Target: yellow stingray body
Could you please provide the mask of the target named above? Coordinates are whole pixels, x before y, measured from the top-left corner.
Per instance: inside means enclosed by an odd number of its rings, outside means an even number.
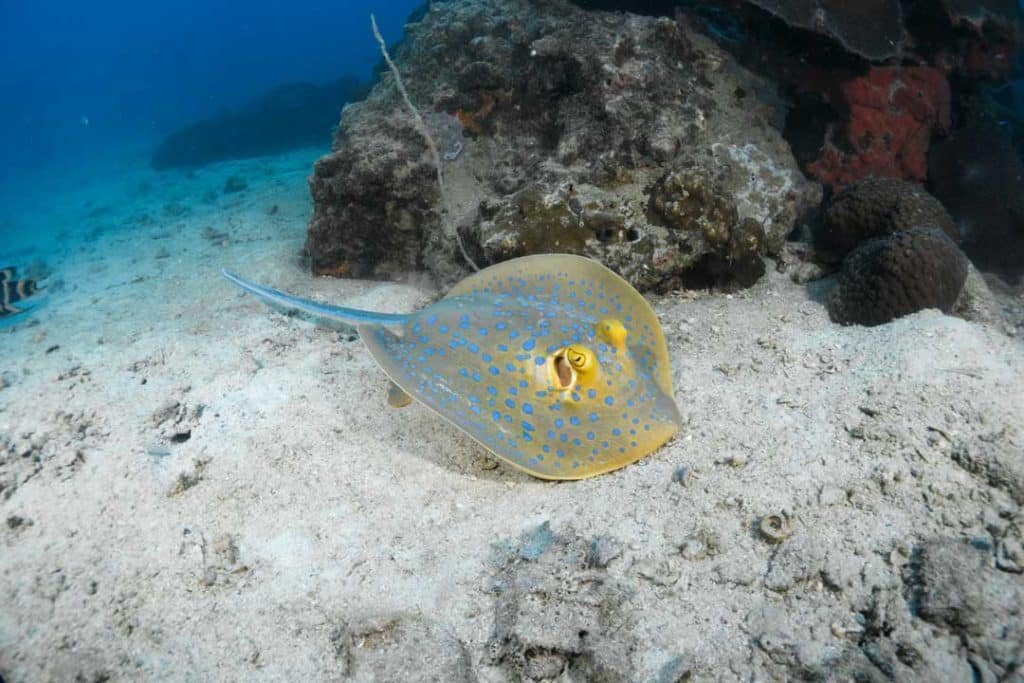
[[[275,306],[304,312],[324,321],[354,325],[373,357],[399,388],[466,432],[503,461],[542,479],[581,479],[614,470],[642,458],[664,444],[679,428],[680,416],[673,398],[670,363],[666,343],[657,317],[644,298],[622,278],[598,262],[574,255],[546,254],[513,259],[482,270],[457,284],[445,298],[419,311],[405,315],[383,314],[322,305],[249,283],[227,272],[226,277]]]

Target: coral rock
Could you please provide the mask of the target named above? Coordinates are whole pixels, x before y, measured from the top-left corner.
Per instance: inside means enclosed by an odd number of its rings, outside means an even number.
[[[833,104],[846,113],[846,120],[832,132],[817,160],[808,166],[809,172],[824,183],[842,186],[870,176],[897,177],[921,182],[927,177],[927,154],[933,131],[947,132],[950,128],[951,92],[945,76],[940,70],[927,67],[871,68],[866,75],[847,81],[840,86],[838,98]]]
[[[567,2],[485,1],[436,3],[418,24],[409,24],[407,41],[393,55],[414,100],[429,121],[439,116],[459,122],[465,134],[462,152],[445,162],[446,192],[440,193],[423,143],[387,74],[365,101],[346,107],[332,153],[317,164],[311,183],[315,206],[306,244],[316,273],[390,278],[423,267],[445,284],[466,274],[451,230],[456,226],[468,251],[480,266],[532,253],[575,252],[604,262],[641,290],[665,290],[691,277],[703,283],[706,275],[742,284],[758,275],[761,256],[777,252],[799,217],[820,201],[820,186],[803,177],[787,143],[771,124],[773,109],[757,95],[771,89],[710,40],[684,24],[667,19],[581,10]],[[683,187],[704,189],[685,201],[689,214],[708,216],[708,225],[691,225],[651,209],[652,193]],[[672,173],[685,175],[680,184],[660,181]]]
[[[848,255],[838,278],[838,287],[831,294],[829,303],[832,320],[845,324],[877,325],[928,308],[936,308],[948,313],[958,298],[967,275],[967,259],[949,237],[939,229],[931,228],[898,233],[868,240]]]
[[[918,185],[897,179],[887,178],[869,178],[849,186],[834,196],[825,212],[825,232],[819,237],[824,246],[842,257],[866,239],[919,228],[937,227],[957,243],[960,236],[952,218],[939,201]]]

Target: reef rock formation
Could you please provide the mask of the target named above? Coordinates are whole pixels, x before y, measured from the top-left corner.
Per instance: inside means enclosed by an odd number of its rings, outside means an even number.
[[[986,31],[1013,37],[1020,33],[1021,7],[1017,0],[941,0],[941,5],[952,22],[957,25],[967,25],[980,34]]]
[[[838,278],[838,286],[831,294],[829,304],[831,318],[843,324],[879,325],[926,308],[937,308],[948,314],[957,300],[967,277],[967,259],[951,239],[939,229],[929,228],[896,233],[867,240],[847,256]]]
[[[424,267],[446,282],[461,276],[464,266],[451,233],[455,226],[480,266],[529,253],[570,251],[602,260],[641,289],[666,289],[686,280],[747,283],[761,271],[761,256],[778,251],[800,215],[818,203],[821,189],[802,175],[780,133],[769,124],[773,112],[756,94],[770,89],[709,40],[676,20],[583,10],[563,0],[543,3],[487,0],[434,4],[420,23],[408,26],[408,39],[394,55],[414,101],[421,109],[443,152],[446,192],[440,193],[433,166],[388,73],[365,100],[345,108],[331,154],[318,161],[310,182],[315,205],[306,243],[314,273],[391,278]]]
[[[748,0],[753,4],[773,14],[792,26],[819,33],[836,41],[852,53],[871,60],[882,60],[899,55],[905,46],[906,32],[902,19],[900,2],[896,0],[861,0],[857,2],[846,0]]]
[[[353,78],[342,78],[333,84],[325,86],[303,83],[282,84],[240,108],[187,126],[167,136],[152,153],[151,164],[156,169],[195,166],[221,161],[276,153],[303,146],[322,145],[327,132],[337,123],[339,110],[346,102],[359,93],[363,86]]]

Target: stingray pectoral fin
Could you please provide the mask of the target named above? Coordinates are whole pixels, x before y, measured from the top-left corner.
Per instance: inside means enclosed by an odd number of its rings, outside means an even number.
[[[394,408],[401,408],[407,406],[413,402],[412,397],[392,381],[389,381],[387,400],[389,405]]]
[[[255,296],[268,305],[283,312],[300,314],[323,326],[350,328],[363,323],[374,323],[387,325],[400,324],[407,317],[403,314],[389,314],[335,306],[297,297],[275,289],[254,283],[224,269],[221,275],[245,291]]]

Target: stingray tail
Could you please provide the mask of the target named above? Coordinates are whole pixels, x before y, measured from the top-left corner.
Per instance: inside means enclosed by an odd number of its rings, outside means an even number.
[[[303,315],[322,325],[330,327],[352,327],[364,323],[391,324],[401,323],[407,316],[403,314],[389,314],[328,305],[305,299],[298,298],[283,292],[248,281],[229,271],[224,269],[222,275],[245,291],[255,296],[271,307],[289,313],[295,312]]]

